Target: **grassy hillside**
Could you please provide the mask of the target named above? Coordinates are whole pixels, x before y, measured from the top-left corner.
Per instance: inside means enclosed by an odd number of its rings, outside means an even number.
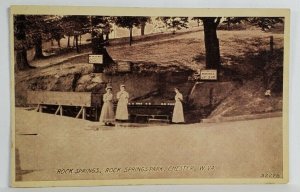
[[[235,86],[234,91],[222,96],[217,95],[216,98],[223,98],[217,101],[211,116],[220,115],[232,115],[244,113],[248,114],[267,111],[277,111],[282,109],[282,90],[278,89],[272,97],[264,98],[264,91],[267,89],[273,89],[275,84],[280,80],[280,68],[282,72],[283,34],[277,32],[271,33],[263,32],[257,29],[245,30],[233,31],[219,30],[218,35],[220,46],[222,69],[220,72],[220,81],[239,81],[241,86]],[[127,37],[115,39],[111,40],[110,44],[107,48],[108,52],[114,60],[128,61],[134,64],[134,66],[146,68],[143,70],[139,70],[139,73],[148,72],[157,73],[163,69],[190,70],[196,71],[205,67],[205,58],[204,35],[203,31],[196,28],[192,30],[179,32],[175,34],[168,33],[152,34],[134,37],[133,46],[129,46]],[[30,62],[37,68],[26,71],[21,71],[16,73],[16,103],[20,105],[26,101],[26,90],[41,90],[74,91],[78,90],[77,80],[81,83],[80,91],[92,91],[96,86],[98,90],[104,87],[95,85],[100,81],[95,81],[95,77],[91,75],[92,70],[92,66],[87,63],[87,54],[92,52],[87,48],[79,55],[73,52],[41,60],[37,60]],[[274,38],[274,50],[276,56],[270,57],[268,52],[269,48],[269,38],[272,34]],[[126,81],[131,81],[129,77],[118,77],[116,84]],[[147,90],[147,85],[144,91],[140,89],[142,95],[155,90]],[[156,77],[153,79],[159,79],[162,77]],[[167,94],[172,93],[168,89]],[[160,86],[155,84],[154,87]],[[188,90],[192,88],[184,88]],[[217,91],[215,93],[221,93]]]

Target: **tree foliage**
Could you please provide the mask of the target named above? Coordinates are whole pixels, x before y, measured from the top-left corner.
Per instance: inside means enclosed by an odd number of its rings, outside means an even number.
[[[37,59],[44,58],[42,46],[44,41],[48,41],[53,39],[57,41],[60,47],[60,40],[66,36],[68,37],[68,48],[70,45],[70,37],[74,36],[77,52],[80,52],[78,41],[82,34],[91,33],[92,45],[93,53],[103,52],[103,46],[108,44],[109,35],[112,31],[112,25],[115,24],[119,27],[129,29],[129,43],[131,46],[133,40],[132,33],[133,28],[136,27],[141,29],[141,35],[144,35],[145,27],[147,23],[151,22],[151,17],[145,17],[122,16],[117,17],[101,16],[73,15],[60,16],[56,15],[14,15],[14,38],[15,42],[14,47],[16,51],[16,66],[21,70],[31,68],[27,60],[26,51],[31,48],[35,48],[35,58]],[[220,52],[219,41],[217,35],[217,28],[220,23],[226,24],[230,30],[230,24],[245,23],[261,28],[264,32],[272,28],[278,23],[283,23],[284,21],[282,17],[193,17],[192,20],[196,20],[198,24],[203,24],[204,30],[205,47],[206,53],[206,68],[218,68],[221,66],[220,61]],[[174,32],[183,28],[188,28],[189,17],[159,17],[155,19],[162,21],[167,29],[170,29]]]
[[[192,21],[193,20],[197,22],[197,26],[199,27],[202,22],[201,17],[192,17]]]
[[[145,29],[146,23],[150,23],[151,21],[151,17],[139,17],[138,20],[139,20],[138,25],[135,26],[141,29],[141,35],[142,37],[145,33]]]
[[[178,30],[179,30],[183,28],[188,28],[188,17],[158,17],[157,19],[162,21],[166,26],[167,29],[171,29],[173,33],[175,33],[177,29]]]
[[[247,22],[251,24],[252,25],[260,27],[261,29],[265,31],[270,29],[274,27],[276,23],[283,23],[284,21],[282,17],[223,17],[225,18],[219,17],[200,17],[203,23],[204,29],[205,46],[206,54],[206,67],[209,68],[217,69],[221,67],[220,58],[220,52],[219,41],[217,37],[217,28],[219,24],[223,22],[228,24],[233,23]]]
[[[27,57],[27,53],[28,45],[26,35],[26,19],[25,15],[17,15],[15,16],[14,17],[14,48],[16,53],[15,68],[16,71],[20,70],[24,70],[29,68],[31,67],[28,62]]]
[[[65,33],[68,37],[68,48],[70,45],[70,37],[73,36],[74,36],[76,50],[79,54],[80,51],[79,46],[78,40],[79,42],[79,36],[80,36],[89,32],[91,25],[90,21],[89,16],[81,15],[71,15],[69,16],[63,16],[62,20],[61,21],[61,25],[64,30],[64,35]]]
[[[16,66],[20,70],[22,70],[30,68],[30,65],[28,64],[26,51],[34,46],[35,50],[35,54],[34,58],[37,59],[44,57],[42,50],[42,41],[51,39],[51,30],[53,27],[53,23],[54,23],[60,20],[60,16],[50,15],[14,15],[14,30],[15,42],[14,47],[17,52]]]
[[[146,24],[144,23],[149,20],[148,19],[147,17],[138,17],[125,16],[121,17],[116,17],[115,20],[115,24],[120,27],[129,29],[129,43],[131,46],[133,38],[132,37],[132,31],[133,27],[141,27],[142,23]]]
[[[259,27],[264,31],[266,31],[272,28],[274,28],[274,26],[278,23],[282,23],[284,22],[284,18],[282,17],[249,17],[251,18],[247,18],[246,20],[251,23],[251,24]]]

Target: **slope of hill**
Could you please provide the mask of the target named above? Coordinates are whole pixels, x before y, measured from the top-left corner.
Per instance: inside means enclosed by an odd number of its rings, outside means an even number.
[[[190,80],[190,72],[188,74],[189,77],[179,78],[173,82],[174,72],[196,71],[205,67],[205,52],[203,31],[194,29],[190,31],[179,32],[175,34],[167,33],[146,35],[142,37],[136,37],[131,47],[126,42],[128,38],[115,39],[111,41],[111,45],[107,47],[108,52],[114,60],[131,62],[135,66],[139,68],[137,72],[141,75],[116,75],[118,76],[105,75],[104,79],[99,79],[98,75],[92,74],[92,66],[87,63],[87,57],[90,52],[88,49],[82,54],[71,53],[47,59],[34,61],[35,69],[17,72],[15,77],[16,89],[16,105],[26,105],[26,90],[33,90],[78,91],[103,91],[106,80],[113,81],[116,88],[119,83],[130,83],[132,87],[131,93],[138,92],[136,96],[140,98],[144,95],[156,92],[159,86],[161,90],[166,89],[160,97],[172,100],[172,87],[177,86],[185,91],[184,93],[188,99],[190,91],[193,87],[193,81]],[[263,107],[267,111],[281,110],[282,96],[279,91],[267,100],[256,101],[262,98],[265,90],[269,88],[265,82],[266,77],[270,79],[269,84],[278,84],[278,69],[282,68],[282,60],[283,34],[279,33],[268,33],[257,30],[228,31],[223,30],[218,32],[223,70],[220,71],[220,81],[233,82],[234,86],[229,84],[225,85],[234,88],[229,92],[218,92],[211,116],[261,112]],[[269,40],[270,35],[274,36],[275,51],[280,58],[272,58],[268,56]],[[239,101],[229,94],[233,92],[235,96],[239,98],[245,98],[245,101]],[[245,110],[246,105],[242,102],[247,102],[251,103],[251,109]],[[137,89],[141,81],[146,83],[143,88]],[[249,93],[255,93],[253,96],[245,97],[240,96]],[[161,83],[163,73],[169,78],[164,78],[163,87]],[[199,107],[204,105],[196,103],[194,107]],[[195,111],[196,115],[200,115],[198,111]],[[237,81],[240,86],[235,86]],[[146,77],[144,73],[149,73]],[[249,86],[253,84],[257,86]],[[230,111],[229,108],[234,109]]]

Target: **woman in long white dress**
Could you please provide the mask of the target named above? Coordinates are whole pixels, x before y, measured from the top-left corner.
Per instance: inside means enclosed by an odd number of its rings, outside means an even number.
[[[184,123],[184,117],[182,101],[183,101],[183,96],[176,87],[174,90],[176,94],[175,97],[175,103],[173,113],[172,122],[175,123]]]
[[[125,121],[129,119],[128,108],[128,102],[129,96],[128,92],[125,91],[125,85],[120,85],[120,90],[117,94],[118,104],[117,103],[116,116],[116,120],[118,120]]]
[[[106,93],[103,96],[103,104],[100,117],[100,120],[99,120],[101,124],[109,125],[113,125],[114,119],[115,119],[114,115],[113,104],[113,100],[112,87],[108,86],[106,89]]]

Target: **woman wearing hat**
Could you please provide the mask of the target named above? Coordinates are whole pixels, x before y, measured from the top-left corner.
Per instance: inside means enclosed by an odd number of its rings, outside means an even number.
[[[117,94],[117,96],[118,102],[116,112],[116,120],[119,120],[124,121],[128,120],[129,115],[128,114],[128,106],[127,108],[129,96],[128,92],[125,91],[125,85],[120,85],[120,90]]]
[[[107,125],[113,125],[114,118],[113,103],[113,99],[112,88],[111,86],[107,86],[106,88],[106,92],[103,96],[103,104],[100,117],[100,123]]]
[[[175,89],[174,87],[175,94],[176,92],[175,99],[175,103],[173,113],[172,122],[175,123],[184,123],[184,117],[182,101],[183,101],[183,96],[176,87]]]

